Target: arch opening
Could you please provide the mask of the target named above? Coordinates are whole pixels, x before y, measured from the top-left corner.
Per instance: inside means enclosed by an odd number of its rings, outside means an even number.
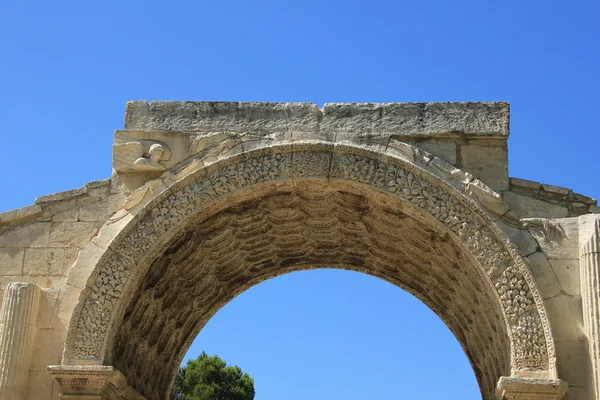
[[[472,367],[459,343],[440,318],[415,297],[384,280],[353,271],[324,269],[295,272],[267,280],[242,293],[217,312],[202,329],[185,355],[183,365],[204,351],[210,355],[217,355],[231,365],[238,365],[254,379],[257,398],[320,399],[343,398],[353,399],[394,397],[400,390],[406,398],[482,399]]]
[[[198,218],[154,261],[132,298],[115,333],[106,362],[122,371],[136,390],[149,399],[166,399],[172,378],[190,344],[210,318],[223,306],[241,292],[265,280],[285,273],[316,268],[335,268],[359,271],[385,280],[408,291],[422,301],[444,321],[462,346],[472,365],[484,398],[491,399],[498,377],[510,374],[510,344],[501,309],[480,269],[456,240],[443,228],[402,200],[348,183],[306,180],[280,185],[276,192],[238,202],[208,217]]]

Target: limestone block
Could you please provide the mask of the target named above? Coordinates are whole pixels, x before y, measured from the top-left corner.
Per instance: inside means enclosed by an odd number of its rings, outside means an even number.
[[[541,187],[541,183],[534,181],[516,178],[509,178],[509,182],[511,186],[516,186],[532,190],[539,190]]]
[[[558,370],[559,376],[571,385],[578,386],[583,386],[587,385],[587,380],[586,369],[581,367],[587,364],[587,347],[585,341],[560,341],[555,344],[558,362]]]
[[[66,330],[62,329],[60,330],[49,328],[51,329],[37,329],[36,338],[33,350],[34,357],[33,358],[30,367],[30,371],[41,371],[47,373],[46,369],[48,365],[60,364],[64,347],[64,343],[66,339]]]
[[[308,132],[325,131],[375,133],[389,133],[407,135],[435,135],[446,136],[459,134],[481,136],[508,136],[509,128],[509,103],[381,103],[326,103],[322,110],[312,103],[206,102],[132,101],[127,104],[125,119],[125,129],[130,130],[163,131],[193,131],[216,132],[226,130],[237,132]]]
[[[588,397],[588,391],[587,387],[582,387],[570,385],[567,393],[565,397],[564,396],[564,400],[589,400],[594,398],[592,397]]]
[[[38,223],[33,223],[23,226],[17,227],[0,235],[0,247],[47,247],[50,230],[50,222],[40,222]]]
[[[53,387],[55,384],[51,376],[45,371],[33,371],[29,373],[29,383],[25,398],[29,400],[59,400],[59,390]]]
[[[478,136],[508,136],[508,103],[386,103],[382,104],[368,103],[326,103],[323,108],[323,118],[321,122],[322,129],[334,131],[391,134],[413,136],[433,135],[442,137],[453,136],[460,134]]]
[[[456,156],[457,150],[457,146],[455,140],[422,140],[424,141],[411,142],[414,146],[418,147],[435,156],[440,158],[450,164],[456,165],[457,160]]]
[[[542,190],[555,193],[566,195],[570,194],[572,191],[570,189],[558,186],[547,184],[542,184],[541,186]]]
[[[539,291],[542,298],[546,299],[554,297],[561,292],[561,287],[551,265],[545,255],[541,252],[536,252],[526,257],[536,282]]]
[[[48,243],[48,247],[73,247],[82,248],[86,246],[94,235],[97,233],[99,224],[95,222],[61,222],[59,223],[52,223]]]
[[[42,208],[37,204],[32,205],[9,211],[0,213],[0,225],[9,225],[22,223],[26,221],[30,220],[41,214]]]
[[[99,200],[89,204],[82,205],[79,210],[79,221],[86,222],[105,222],[113,213],[117,211],[124,201],[124,197],[118,193],[101,200]]]
[[[87,198],[104,198],[111,194],[112,181],[111,178],[107,179],[89,182],[85,184],[87,191]],[[84,198],[79,200],[80,203],[86,200]]]
[[[506,190],[509,188],[508,173],[508,158],[506,142],[504,141],[493,144],[483,144],[471,142],[473,144],[465,144],[460,147],[460,155],[461,153],[460,164],[461,168],[470,173],[476,178],[480,179],[494,190]]]
[[[67,199],[65,200],[42,203],[43,210],[45,219],[54,221],[58,222],[63,221],[77,221],[78,216],[78,212],[77,199]]]
[[[0,276],[13,275],[22,275],[24,250],[21,248],[13,248],[8,247],[4,248],[0,248]]]
[[[553,271],[556,276],[563,291],[567,294],[576,296],[580,296],[580,286],[579,259],[549,259]]]
[[[552,298],[546,299],[544,301],[549,318],[552,322],[552,330],[555,341],[572,341],[583,340],[581,329],[582,325],[581,306],[581,299],[579,296],[559,295]]]
[[[23,268],[23,274],[33,276],[66,276],[69,268],[71,267],[76,258],[78,250],[77,248],[34,248],[32,249],[26,249]]]
[[[39,197],[35,200],[35,204],[40,204],[54,202],[62,201],[75,198],[84,195],[87,191],[85,187],[80,188],[72,189],[43,196]]]
[[[95,265],[104,253],[105,249],[94,243],[91,243],[78,253],[75,261],[68,275],[67,283],[76,287],[81,288],[85,287],[87,282],[90,277],[91,269],[90,271],[91,266]]]
[[[73,311],[79,299],[82,289],[76,287],[69,284],[64,284],[61,288],[59,297],[57,301],[56,306],[55,314],[59,322],[63,323],[63,326],[68,327],[70,322]]]
[[[54,318],[58,300],[61,291],[61,287],[53,287],[42,289],[45,295],[41,297],[40,305],[40,310],[38,314],[38,318],[37,323],[39,329],[51,329],[53,326],[53,318]]]
[[[63,222],[67,221],[74,222],[79,220],[79,209],[76,207],[69,209],[55,213],[52,217],[52,221],[55,222]]]
[[[149,103],[145,101],[133,101],[127,103],[125,118],[125,129],[132,130],[167,131],[193,131],[216,132],[227,130],[238,132],[283,132],[296,131],[300,132],[317,130],[321,116],[321,110],[314,103],[271,103],[249,102],[242,103],[236,102],[183,102],[153,101]]]
[[[503,197],[508,204],[510,205],[512,210],[521,218],[564,218],[568,216],[568,209],[561,206],[552,204],[508,191],[503,192]]]
[[[496,221],[496,225],[504,232],[516,247],[520,250],[522,254],[526,256],[536,252],[538,249],[538,244],[529,231],[525,229],[521,229],[510,226],[504,222],[500,220],[501,221]]]

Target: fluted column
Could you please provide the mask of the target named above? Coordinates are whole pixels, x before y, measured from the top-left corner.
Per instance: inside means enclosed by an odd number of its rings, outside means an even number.
[[[590,239],[581,246],[580,265],[580,279],[584,325],[584,329],[587,337],[589,354],[591,363],[591,372],[594,395],[594,399],[600,399],[600,219],[595,219],[592,234]]]
[[[24,399],[35,338],[37,314],[40,302],[41,291],[35,284],[29,283],[14,282],[8,284],[5,291],[0,316],[0,399],[7,400],[20,400]]]

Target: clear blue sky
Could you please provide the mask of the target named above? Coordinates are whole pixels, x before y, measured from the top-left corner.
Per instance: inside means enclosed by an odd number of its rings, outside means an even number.
[[[4,167],[0,212],[30,204],[37,196],[82,186],[86,182],[110,177],[112,132],[122,127],[126,100],[206,100],[347,102],[440,101],[508,101],[512,104],[509,175],[564,186],[596,198],[600,197],[598,111],[600,107],[600,3],[596,1],[451,1],[321,1],[294,2],[276,1],[175,1],[3,2],[0,6],[0,102]],[[458,344],[438,318],[403,291],[375,278],[343,271],[314,271],[288,275],[264,283],[239,296],[212,319],[191,349],[194,355],[204,349],[240,366],[256,379],[257,400],[443,398],[478,399],[479,395],[474,376]]]

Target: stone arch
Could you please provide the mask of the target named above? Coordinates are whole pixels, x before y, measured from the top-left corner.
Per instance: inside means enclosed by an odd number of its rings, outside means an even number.
[[[419,152],[407,145],[400,151],[391,147],[366,149],[352,145],[300,142],[256,147],[196,169],[170,185],[135,214],[103,229],[110,238],[87,281],[71,320],[62,365],[106,364],[115,366],[127,377],[129,384],[148,399],[165,399],[175,368],[195,336],[212,315],[231,298],[258,282],[290,271],[319,267],[345,268],[362,271],[394,283],[417,296],[444,320],[462,345],[474,369],[485,400],[493,398],[495,385],[500,376],[556,379],[554,343],[542,301],[526,263],[485,212],[475,202],[461,193],[461,181],[441,172],[446,166],[438,159],[413,157]],[[191,308],[182,307],[181,292],[191,295]],[[265,218],[280,215],[280,220],[265,224]],[[270,249],[262,255],[261,245]],[[418,261],[426,252],[429,258]],[[314,218],[309,214],[320,209]]]

